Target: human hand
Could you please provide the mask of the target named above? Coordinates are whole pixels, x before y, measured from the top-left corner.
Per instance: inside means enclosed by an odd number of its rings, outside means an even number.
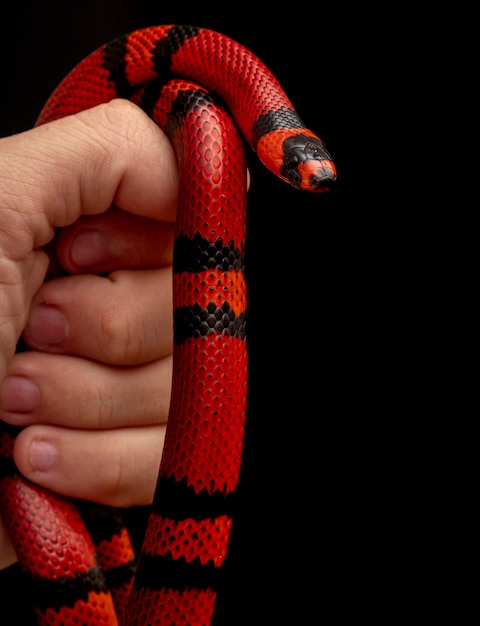
[[[158,469],[170,392],[171,364],[171,261],[177,180],[173,154],[163,134],[145,115],[128,103],[115,102],[58,122],[0,141],[0,197],[7,208],[0,227],[0,244],[5,263],[0,271],[1,306],[7,323],[0,327],[1,373],[9,374],[1,390],[4,420],[26,427],[15,443],[15,461],[27,478],[61,493],[121,506],[150,502]],[[55,226],[67,226],[59,231],[56,243],[58,260],[71,275],[55,279],[40,286],[49,260],[40,248],[52,238]],[[24,325],[24,338],[33,351],[13,355],[15,345]],[[51,470],[34,469],[33,461],[56,460]],[[66,324],[67,332],[63,339],[59,333]],[[31,298],[34,302],[26,322]],[[64,321],[54,315],[61,311]]]

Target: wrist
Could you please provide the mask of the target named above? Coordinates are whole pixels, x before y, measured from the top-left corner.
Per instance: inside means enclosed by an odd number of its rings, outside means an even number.
[[[0,516],[0,570],[4,569],[8,567],[17,561],[17,557],[10,538]]]

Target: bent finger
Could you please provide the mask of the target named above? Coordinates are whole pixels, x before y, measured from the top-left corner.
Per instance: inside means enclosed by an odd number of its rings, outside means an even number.
[[[172,295],[172,275],[170,267],[149,270],[122,270],[112,273],[107,277],[92,275],[67,276],[45,283],[36,294],[23,334],[24,340],[31,348],[58,354],[74,354],[117,365],[129,365],[142,363],[171,354],[173,347]]]
[[[177,168],[172,146],[164,133],[140,108],[126,100],[116,99],[76,114],[38,127],[20,134],[2,139],[2,189],[9,202],[9,222],[5,226],[8,235],[18,241],[17,256],[24,257],[33,248],[45,245],[51,240],[54,227],[68,226],[81,216],[103,213],[113,204],[132,213],[164,221],[174,221],[178,179]],[[19,176],[24,183],[18,190]],[[31,237],[21,237],[26,231]]]
[[[0,418],[13,425],[23,426],[36,423],[55,425],[75,429],[115,429],[129,427],[140,427],[166,423],[170,401],[172,370],[172,356],[137,367],[127,368],[110,367],[75,357],[51,355],[39,352],[27,352],[15,354],[9,366],[8,375],[0,390]]]
[[[107,431],[86,431],[65,429],[52,426],[35,425],[24,429],[17,437],[14,448],[14,459],[19,470],[26,478],[43,487],[65,496],[83,499],[111,506],[126,507],[150,504],[153,497],[165,435],[165,425],[140,428],[130,428]]]
[[[72,274],[83,272],[104,273],[120,269],[148,268],[164,266],[172,263],[173,253],[174,224],[162,222],[130,214],[113,206],[108,212],[97,216],[83,216],[72,225],[58,230],[55,240],[56,255],[62,268]]]

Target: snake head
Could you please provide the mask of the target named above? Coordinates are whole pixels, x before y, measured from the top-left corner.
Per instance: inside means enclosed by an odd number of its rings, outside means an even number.
[[[298,188],[318,192],[328,190],[336,178],[336,169],[331,157],[323,142],[309,131],[304,131],[300,133],[291,135],[285,139],[282,145],[284,155],[280,171],[282,177],[288,182]]]

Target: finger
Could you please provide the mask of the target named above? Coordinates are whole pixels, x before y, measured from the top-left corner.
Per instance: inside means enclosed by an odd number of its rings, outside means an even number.
[[[83,216],[72,225],[58,230],[56,237],[56,255],[62,267],[71,274],[82,272],[104,273],[123,268],[140,268],[157,267],[172,263],[173,254],[174,224],[161,222],[133,215],[113,207],[108,212],[98,216]]]
[[[37,425],[26,428],[17,437],[14,449],[14,459],[20,472],[28,479],[43,487],[69,497],[85,499],[111,506],[127,507],[152,503],[165,434],[165,425],[140,428],[129,428],[105,431],[76,431],[50,426]]]
[[[3,193],[9,200],[9,220],[5,230],[18,242],[18,254],[28,254],[32,248],[43,246],[52,239],[54,227],[70,225],[82,215],[102,214],[113,204],[132,213],[164,221],[174,221],[178,180],[175,159],[171,145],[166,136],[140,108],[125,100],[116,99],[63,119],[43,125],[26,132],[2,139],[1,165],[2,173],[1,180]]]
[[[74,354],[118,365],[129,365],[146,362],[172,353],[173,337],[172,304],[172,276],[171,267],[152,270],[120,271],[111,273],[108,277],[89,275],[67,276],[46,282],[36,294],[23,335],[25,341],[31,348],[49,352]]]
[[[75,357],[51,355],[39,352],[27,352],[15,354],[9,366],[8,375],[0,390],[0,418],[14,425],[23,426],[37,423],[55,425],[76,429],[103,430],[166,424],[170,400],[172,372],[172,356],[157,360],[140,367],[110,367]]]

